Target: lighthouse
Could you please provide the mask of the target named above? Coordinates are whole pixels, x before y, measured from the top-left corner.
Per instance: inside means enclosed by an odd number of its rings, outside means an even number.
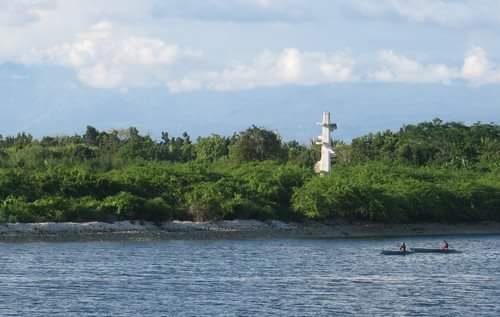
[[[330,122],[330,112],[324,112],[323,115],[322,122],[318,124],[322,127],[322,134],[318,138],[316,144],[321,145],[321,159],[315,165],[315,169],[316,173],[323,174],[321,175],[330,173],[331,169],[331,157],[335,157],[335,152],[331,144],[331,134],[333,130],[337,129],[337,125]]]

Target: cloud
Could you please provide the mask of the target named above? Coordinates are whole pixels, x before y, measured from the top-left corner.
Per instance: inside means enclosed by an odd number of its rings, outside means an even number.
[[[119,86],[123,82],[125,73],[115,68],[108,67],[103,64],[98,64],[92,65],[79,69],[78,76],[80,80],[89,85],[98,88],[114,88]]]
[[[500,82],[500,70],[498,66],[493,64],[489,61],[485,50],[480,47],[475,47],[468,51],[464,59],[464,63],[461,72],[464,79],[469,80],[475,84],[494,83]]]
[[[0,26],[21,26],[39,21],[44,15],[48,11],[54,10],[57,6],[55,0],[0,0]]]
[[[248,60],[239,60],[232,49],[243,43],[226,43],[223,51],[211,47],[210,55],[204,56],[198,51],[182,47],[159,36],[170,33],[162,30],[157,32],[151,26],[139,27],[125,23],[112,23],[109,19],[93,24],[86,23],[85,29],[79,26],[71,35],[65,34],[61,39],[41,40],[37,43],[25,37],[21,31],[12,37],[27,42],[18,50],[7,48],[15,53],[5,54],[4,60],[24,64],[54,64],[74,69],[80,81],[92,87],[109,89],[148,86],[167,86],[170,92],[176,93],[201,90],[227,91],[286,85],[313,85],[342,82],[365,81],[427,83],[441,83],[448,84],[454,81],[466,81],[475,85],[500,82],[500,69],[481,47],[476,47],[466,52],[463,64],[449,64],[433,61],[424,61],[397,53],[395,49],[382,51],[377,54],[362,52],[353,57],[350,52],[336,50],[330,51],[310,51],[294,47],[282,48],[276,42],[276,49],[261,51]],[[283,7],[283,0],[208,0],[200,3],[226,8],[251,6],[257,10],[274,12]],[[381,10],[388,4],[395,6],[404,5],[398,0],[381,0]],[[46,19],[41,23],[27,27],[30,32],[48,23],[53,23],[53,19]],[[44,34],[58,26],[52,25],[31,35]],[[277,28],[293,31],[290,26],[278,25]],[[45,8],[40,1],[33,1],[37,8]],[[228,58],[234,58],[236,62],[227,63],[222,61]],[[250,51],[253,46],[249,38],[249,43],[245,42]],[[409,0],[408,5],[416,5],[413,0]],[[442,5],[449,2],[436,0]],[[188,0],[192,7],[200,8]],[[11,45],[12,41],[6,40],[7,46]],[[47,6],[52,2],[42,2]],[[187,21],[189,25],[198,23]],[[0,1],[5,7],[7,2]],[[185,40],[178,38],[177,43]],[[10,28],[3,28],[7,33]],[[355,3],[366,3],[360,0]]]
[[[380,52],[378,66],[375,71],[369,72],[366,78],[373,81],[395,82],[434,83],[441,83],[448,84],[457,80],[466,81],[473,85],[500,83],[500,70],[499,66],[489,61],[485,50],[480,47],[474,47],[465,54],[462,66],[451,66],[443,64],[424,64],[405,56],[397,54],[390,50],[385,50]]]
[[[500,82],[500,69],[487,60],[485,51],[477,46],[465,54],[463,65],[449,65],[441,63],[424,63],[390,50],[384,50],[379,53],[377,58],[364,64],[355,62],[355,58],[344,52],[327,53],[323,52],[304,52],[294,48],[288,48],[278,52],[267,51],[262,53],[250,63],[236,63],[219,71],[203,72],[195,72],[186,77],[169,80],[166,85],[171,93],[180,93],[201,90],[228,91],[250,89],[291,84],[300,85],[313,85],[330,83],[362,81],[367,82],[393,82],[450,84],[456,81],[466,81],[474,85]]]
[[[202,1],[194,0],[172,0],[168,1],[157,1],[154,6],[152,12],[153,17],[158,18],[173,18],[188,19],[206,21],[217,21],[243,23],[266,22],[296,22],[310,20],[311,16],[306,2],[299,0],[206,0]]]
[[[399,55],[390,50],[384,50],[379,55],[379,61],[380,65],[378,69],[368,75],[368,78],[377,81],[411,82],[434,82],[449,83],[451,80],[459,77],[459,73],[458,69],[442,64],[422,64],[412,59],[402,55]]]
[[[475,24],[483,24],[487,23],[500,24],[500,2],[496,0],[379,0],[375,1],[369,0],[352,0],[348,6],[349,10],[366,17],[370,17],[378,19],[402,19],[414,22],[423,23],[430,23],[450,27],[469,26]]]
[[[297,80],[300,78],[302,71],[302,57],[300,52],[296,49],[285,49],[280,55],[278,59],[276,64],[277,68],[277,77],[282,80],[286,82],[292,82]]]
[[[475,80],[483,78],[488,68],[488,61],[486,56],[486,52],[480,47],[475,47],[468,52],[464,60],[464,64],[462,68],[462,74],[465,79]]]
[[[160,39],[124,34],[114,29],[111,23],[104,21],[93,25],[89,31],[79,34],[74,41],[62,44],[45,50],[33,52],[23,57],[25,63],[50,63],[76,69],[80,80],[92,87],[101,88],[112,88],[124,86],[135,86],[148,84],[148,82],[161,79],[165,80],[167,67],[177,62],[179,58],[188,57],[196,57],[199,53],[186,49],[181,49],[176,45],[166,43]]]
[[[325,83],[352,81],[356,79],[353,73],[355,62],[347,53],[341,52],[328,53],[320,52],[302,52],[295,48],[288,48],[278,52],[267,51],[260,54],[253,62],[246,64],[240,63],[227,67],[221,71],[196,73],[188,77],[170,81],[166,84],[171,92],[176,93],[202,89],[221,91],[226,91],[267,87],[288,84],[311,85]]]

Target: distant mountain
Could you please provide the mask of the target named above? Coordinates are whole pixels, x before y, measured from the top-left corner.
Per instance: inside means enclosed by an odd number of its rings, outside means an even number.
[[[169,94],[166,87],[154,87],[136,88],[125,91],[97,89],[87,87],[80,83],[72,72],[60,67],[48,66],[22,66],[14,64],[1,64],[0,69],[0,134],[6,135],[26,131],[37,136],[82,133],[87,125],[93,125],[100,129],[119,128],[133,126],[158,138],[163,129],[173,135],[179,135],[185,130],[193,137],[214,133],[229,135],[253,124],[276,130],[286,139],[297,139],[305,143],[320,133],[315,123],[320,121],[322,111],[330,111],[334,122],[338,123],[339,129],[334,135],[345,140],[371,132],[387,128],[396,129],[406,123],[413,123],[438,117],[447,121],[476,122],[500,122],[500,89],[495,86],[472,87],[458,82],[450,85],[432,84],[356,83],[313,86],[288,86],[233,92],[198,92],[174,95]]]

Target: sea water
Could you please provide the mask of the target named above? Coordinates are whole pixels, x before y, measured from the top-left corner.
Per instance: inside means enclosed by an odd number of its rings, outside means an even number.
[[[461,254],[414,254],[406,256],[384,256],[379,254],[382,248],[396,249],[403,240],[410,247],[438,247],[441,237],[385,239],[320,240],[280,239],[185,241],[35,243],[0,243],[0,316],[350,316],[500,316],[500,236],[456,236],[447,238],[451,248],[462,250]]]

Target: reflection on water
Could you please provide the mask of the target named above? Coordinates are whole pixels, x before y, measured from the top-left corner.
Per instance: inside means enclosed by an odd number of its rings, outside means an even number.
[[[45,243],[0,244],[0,316],[7,316],[234,316],[319,316],[344,315],[362,316],[412,315],[425,316],[500,316],[500,270],[499,265],[500,237],[457,237],[449,237],[450,247],[463,250],[463,254],[414,254],[407,256],[383,256],[378,254],[381,248],[397,248],[401,241],[392,239],[362,240],[251,240],[120,242]],[[440,238],[406,238],[408,246],[433,247],[438,245]]]

